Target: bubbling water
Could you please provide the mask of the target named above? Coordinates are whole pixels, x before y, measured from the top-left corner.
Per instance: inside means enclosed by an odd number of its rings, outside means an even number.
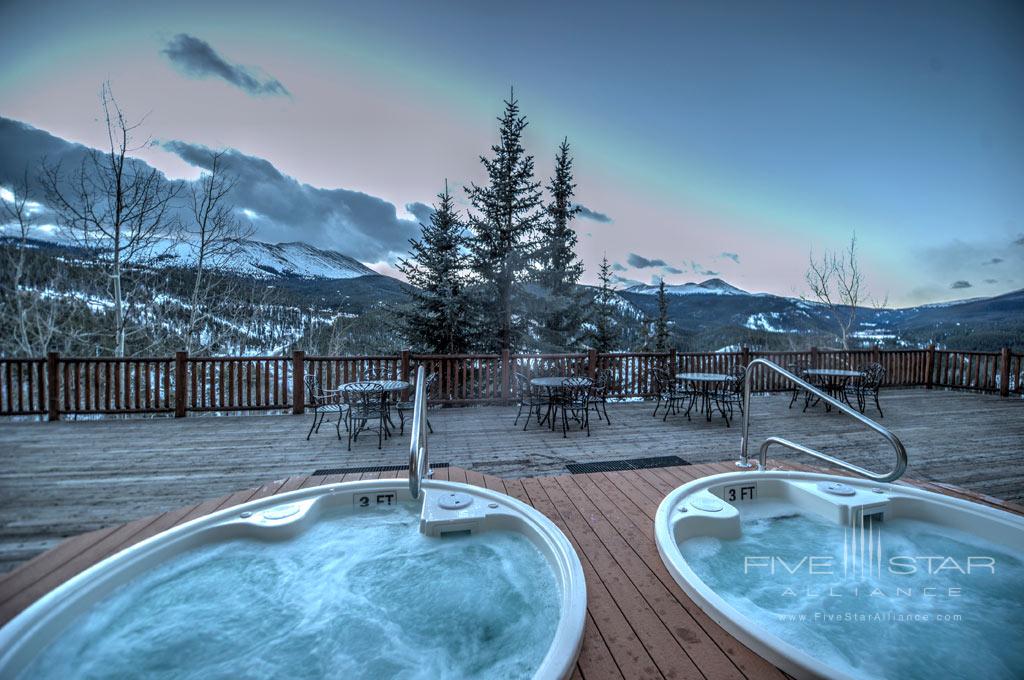
[[[1024,562],[1021,555],[966,533],[919,520],[895,519],[874,524],[869,534],[857,533],[816,516],[795,513],[766,503],[764,509],[753,503],[749,514],[744,510],[743,537],[733,541],[699,536],[679,543],[685,561],[709,587],[740,612],[780,638],[834,668],[856,677],[934,680],[940,677],[1024,678]]]
[[[390,509],[356,514],[345,512],[324,516],[303,534],[283,543],[238,538],[190,551],[124,584],[76,620],[21,675],[25,678],[108,678],[112,677],[191,678],[318,678],[322,677],[489,678],[532,676],[553,640],[560,612],[559,589],[548,561],[524,535],[501,530],[443,539],[423,537],[418,530],[418,506],[401,504]]]

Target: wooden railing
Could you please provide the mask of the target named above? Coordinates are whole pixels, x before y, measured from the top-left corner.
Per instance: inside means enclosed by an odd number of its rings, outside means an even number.
[[[810,367],[858,369],[877,361],[886,369],[885,386],[961,389],[1024,397],[1024,356],[1005,349],[998,353],[927,349],[877,349],[756,352],[744,348],[735,352],[643,352],[536,354],[478,354],[444,355],[410,353],[343,357],[309,356],[298,350],[290,356],[193,357],[179,351],[174,357],[136,357],[128,358],[62,357],[52,352],[45,358],[0,358],[0,416],[45,416],[53,421],[65,414],[147,414],[170,413],[182,418],[189,412],[304,411],[309,401],[303,377],[313,375],[328,390],[349,382],[372,379],[408,380],[420,364],[438,376],[428,399],[445,404],[498,403],[512,399],[512,374],[593,376],[597,369],[610,370],[612,398],[647,398],[653,394],[655,371],[729,373],[761,356],[797,372]],[[767,392],[791,389],[777,374],[766,372],[757,375],[752,389]]]

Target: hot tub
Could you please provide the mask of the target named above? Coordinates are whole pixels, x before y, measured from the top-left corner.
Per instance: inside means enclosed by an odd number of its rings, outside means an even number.
[[[697,480],[675,490],[662,501],[656,516],[656,539],[662,559],[681,587],[706,613],[740,641],[787,672],[798,677],[938,678],[943,677],[1024,678],[1024,518],[986,506],[902,485],[800,472],[761,471],[722,474]]]
[[[514,677],[561,678],[569,675],[579,652],[585,619],[586,593],[580,561],[564,535],[538,511],[501,493],[457,483],[424,480],[419,500],[413,500],[407,480],[351,482],[305,489],[240,505],[173,528],[114,555],[51,591],[0,630],[0,677],[47,678],[149,676],[198,677]]]

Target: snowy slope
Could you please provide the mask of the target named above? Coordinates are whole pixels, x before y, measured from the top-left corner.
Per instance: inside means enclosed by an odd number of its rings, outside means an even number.
[[[312,279],[347,279],[376,274],[373,270],[354,259],[335,251],[320,249],[301,242],[272,244],[253,240],[246,240],[241,243],[241,249],[238,254],[220,265],[219,269],[257,278],[270,278],[282,276]],[[164,266],[189,266],[194,258],[187,248],[179,247],[160,260]]]
[[[713,278],[699,283],[690,283],[671,285],[665,284],[666,295],[738,295],[747,296],[751,294],[729,284],[721,279]],[[625,289],[630,293],[656,295],[659,289],[658,285],[651,285],[641,284]]]

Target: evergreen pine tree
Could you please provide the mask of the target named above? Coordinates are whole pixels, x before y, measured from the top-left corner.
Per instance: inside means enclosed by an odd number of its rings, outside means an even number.
[[[415,288],[412,294],[414,304],[402,314],[408,338],[414,348],[431,353],[456,354],[467,352],[469,343],[468,304],[465,293],[466,279],[465,228],[460,220],[446,181],[443,193],[438,194],[429,225],[421,224],[422,240],[410,239],[409,259],[400,259],[398,268]]]
[[[595,298],[592,340],[592,347],[601,353],[614,351],[618,336],[614,321],[614,307],[615,291],[611,282],[612,276],[611,267],[605,254],[598,270],[600,285],[598,292]]]
[[[568,141],[564,138],[555,157],[555,170],[547,187],[552,200],[546,207],[546,218],[540,227],[536,262],[539,268],[535,277],[545,293],[537,315],[540,322],[539,334],[545,349],[571,351],[578,347],[581,338],[583,315],[583,302],[577,284],[583,272],[583,266],[576,254],[577,236],[570,223],[581,209],[572,203],[575,186],[572,171],[573,162]]]
[[[654,326],[655,351],[662,352],[669,351],[668,306],[668,301],[666,296],[664,279],[662,278],[659,283],[658,295],[657,299],[658,305],[658,317]]]
[[[480,157],[488,176],[488,183],[484,186],[471,185],[465,189],[475,211],[469,215],[469,224],[474,236],[469,243],[469,265],[481,285],[477,291],[477,335],[481,340],[481,349],[489,351],[513,350],[521,346],[527,319],[527,295],[523,284],[528,279],[536,232],[542,220],[540,183],[533,180],[534,166],[533,157],[526,154],[522,144],[523,131],[527,125],[526,117],[520,115],[518,103],[512,92],[500,121],[499,142],[492,147],[493,158]]]

